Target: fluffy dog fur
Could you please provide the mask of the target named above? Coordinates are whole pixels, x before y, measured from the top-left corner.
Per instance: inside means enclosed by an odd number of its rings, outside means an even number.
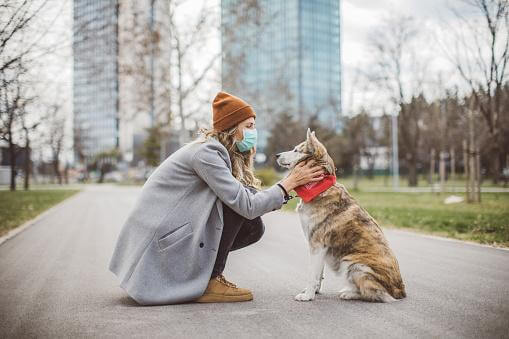
[[[367,301],[384,302],[389,302],[406,297],[405,287],[402,280],[397,260],[389,247],[386,239],[381,229],[375,220],[356,202],[343,185],[337,183],[307,203],[300,202],[297,207],[300,217],[303,230],[309,245],[311,260],[311,273],[308,285],[303,292],[294,297],[299,301],[309,301],[314,299],[316,293],[320,290],[323,277],[323,271],[325,263],[342,278],[342,285],[338,295],[343,299],[359,299]],[[308,128],[307,140],[298,145],[291,151],[278,154],[277,159],[279,165],[290,169],[302,161],[313,159],[324,167],[329,174],[335,175],[335,166],[325,148]]]

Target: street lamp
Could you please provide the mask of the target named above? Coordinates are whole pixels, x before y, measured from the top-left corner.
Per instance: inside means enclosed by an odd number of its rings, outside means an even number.
[[[154,85],[154,65],[155,61],[154,59],[155,39],[154,34],[155,8],[154,3],[155,5],[155,0],[151,0],[150,15],[150,35],[151,33],[150,40],[151,43],[150,48],[150,111],[151,127],[154,127],[155,123],[155,105],[154,100],[155,102]]]
[[[392,135],[392,166],[393,186],[393,190],[396,191],[399,187],[399,169],[398,146],[398,128],[397,113],[391,114],[392,129],[391,127]]]

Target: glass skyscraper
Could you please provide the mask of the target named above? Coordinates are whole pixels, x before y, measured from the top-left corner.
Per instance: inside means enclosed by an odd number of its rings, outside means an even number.
[[[223,89],[244,98],[253,105],[257,113],[257,124],[260,134],[260,150],[264,148],[268,135],[268,130],[273,117],[280,112],[286,111],[305,123],[315,115],[322,124],[338,130],[341,110],[340,5],[340,0],[259,0],[256,7],[251,8],[239,0],[222,0],[221,5],[222,33],[222,77]]]
[[[73,45],[74,60],[73,73],[73,90],[74,122],[75,143],[80,142],[81,151],[87,157],[91,157],[103,151],[109,151],[119,146],[119,120],[118,59],[118,0],[74,0]],[[79,136],[79,141],[75,140]]]
[[[145,128],[157,123],[164,123],[169,109],[169,90],[170,44],[168,23],[169,17],[168,1],[153,1],[149,0],[131,1],[109,0],[74,0],[73,46],[74,58],[74,117],[75,151],[86,157],[92,157],[103,151],[119,150],[125,162],[141,160],[134,156],[135,148],[139,149],[146,135]],[[157,33],[158,39],[153,46],[146,43],[151,35],[151,28]]]

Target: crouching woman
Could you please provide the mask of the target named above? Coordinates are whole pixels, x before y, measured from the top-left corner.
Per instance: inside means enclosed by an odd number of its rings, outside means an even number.
[[[323,173],[321,168],[310,164],[298,166],[281,182],[265,190],[259,190],[259,182],[253,174],[253,159],[256,144],[255,113],[251,106],[239,98],[224,92],[219,92],[213,102],[213,128],[202,132],[201,136],[193,142],[184,146],[169,157],[154,171],[142,188],[141,194],[119,235],[109,268],[120,279],[120,285],[134,300],[143,305],[169,304],[194,301],[199,302],[224,302],[253,300],[253,294],[247,289],[239,288],[222,275],[229,252],[249,245],[259,240],[265,231],[260,215],[280,208],[288,198],[288,194],[294,187],[318,180]]]

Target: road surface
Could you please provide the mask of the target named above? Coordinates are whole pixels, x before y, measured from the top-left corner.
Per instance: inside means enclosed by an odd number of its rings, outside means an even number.
[[[140,192],[138,187],[92,186],[65,202],[27,230],[0,246],[0,337],[202,337],[227,338],[249,337],[312,338],[365,337],[459,337],[482,338],[509,337],[509,251],[438,239],[392,230],[385,231],[400,263],[402,274],[407,286],[408,299],[392,304],[377,304],[355,301],[343,301],[337,298],[337,281],[331,272],[325,271],[324,292],[313,303],[294,302],[293,297],[305,286],[307,257],[305,244],[296,214],[275,212],[263,216],[268,229],[260,242],[230,255],[225,276],[240,286],[252,289],[255,298],[253,302],[226,304],[191,304],[149,307],[140,307],[125,294],[107,267],[119,231]]]

